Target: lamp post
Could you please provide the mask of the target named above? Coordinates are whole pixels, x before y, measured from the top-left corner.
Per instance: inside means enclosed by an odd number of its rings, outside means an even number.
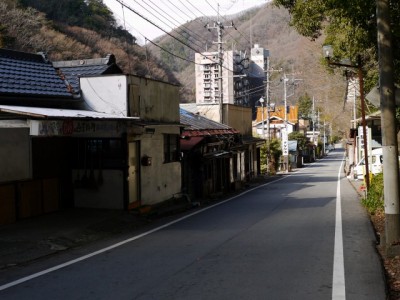
[[[328,60],[328,64],[332,66],[339,66],[351,68],[356,69],[358,74],[359,82],[359,88],[361,103],[362,122],[362,126],[364,146],[365,167],[366,175],[365,179],[367,191],[369,190],[369,178],[368,145],[368,140],[366,127],[365,112],[364,86],[363,79],[363,67],[360,54],[357,58],[357,64],[355,65],[344,63],[333,62],[329,59],[333,56],[333,49],[331,45],[324,45],[323,48],[323,53],[324,57]]]

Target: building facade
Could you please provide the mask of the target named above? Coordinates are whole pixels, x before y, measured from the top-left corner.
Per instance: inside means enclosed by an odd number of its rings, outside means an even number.
[[[0,224],[9,223],[25,218],[64,209],[80,207],[118,209],[132,209],[146,205],[153,205],[167,200],[181,192],[181,170],[179,140],[181,129],[179,114],[179,86],[133,75],[123,75],[116,69],[109,74],[105,70],[110,70],[104,61],[88,60],[78,66],[73,63],[60,63],[57,68],[42,55],[0,49],[0,143],[5,146],[0,148]],[[71,73],[64,68],[80,68]]]

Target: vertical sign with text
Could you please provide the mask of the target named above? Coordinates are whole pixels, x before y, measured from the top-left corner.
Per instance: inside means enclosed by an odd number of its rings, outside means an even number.
[[[282,133],[282,155],[284,156],[288,156],[289,152],[288,145],[288,135],[286,130],[283,130]]]

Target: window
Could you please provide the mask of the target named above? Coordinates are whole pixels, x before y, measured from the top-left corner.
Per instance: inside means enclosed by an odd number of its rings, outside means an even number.
[[[175,162],[179,160],[179,135],[173,134],[164,134],[164,163]]]
[[[72,153],[73,161],[73,168],[80,169],[104,169],[125,168],[125,155],[124,151],[125,147],[124,143],[119,139],[83,139],[77,139],[73,142],[74,148],[74,153]]]

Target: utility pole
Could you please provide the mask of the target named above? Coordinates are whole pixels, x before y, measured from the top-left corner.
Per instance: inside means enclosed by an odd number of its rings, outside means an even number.
[[[364,147],[365,169],[366,174],[365,176],[365,180],[367,191],[369,190],[370,184],[369,163],[368,142],[368,134],[365,115],[365,102],[364,87],[363,70],[363,66],[362,62],[361,57],[359,54],[357,58],[359,85],[360,89],[361,107],[362,121],[363,139],[364,143],[363,147]]]
[[[218,37],[218,42],[213,42],[214,44],[218,44],[218,55],[219,75],[218,73],[219,79],[218,77],[219,85],[219,111],[220,123],[224,124],[223,111],[223,72],[224,52],[222,46],[223,43],[222,38],[222,33],[223,29],[233,27],[234,27],[232,22],[230,26],[224,26],[219,20],[219,3],[218,6],[217,20],[216,24],[215,22],[213,27],[209,27],[207,23],[207,29],[217,29]]]
[[[270,60],[268,55],[267,58],[266,63],[267,61],[266,68],[266,72],[265,70],[266,76],[266,81],[265,79],[266,84],[265,97],[266,101],[267,113],[267,138],[269,142],[271,138],[270,129],[270,113],[271,109],[270,96],[270,80],[271,72],[282,72],[282,68],[278,69],[270,68]]]
[[[370,184],[369,167],[368,141],[366,120],[365,113],[365,105],[364,86],[363,71],[363,67],[362,60],[360,55],[358,55],[357,60],[357,64],[355,65],[342,63],[338,62],[333,62],[329,60],[333,55],[333,49],[331,45],[324,45],[323,48],[324,56],[327,60],[329,65],[334,66],[346,67],[350,68],[357,69],[358,78],[359,82],[359,88],[361,104],[362,129],[363,135],[363,140],[364,144],[363,144],[365,163],[365,181],[367,190],[368,192]]]
[[[312,123],[313,121],[312,127],[313,125],[312,140],[313,144],[315,144],[315,123],[316,119],[315,110],[315,99],[313,95],[312,104]]]
[[[266,154],[267,162],[267,174],[269,177],[270,173],[270,126],[270,107],[269,88],[269,61],[270,63],[269,56],[267,58],[266,78],[266,89],[265,94],[266,98],[267,116],[267,156]]]
[[[285,128],[287,128],[287,83],[289,79],[286,77],[286,73],[285,72],[283,77],[284,89],[284,116],[285,124]]]
[[[326,130],[325,128],[326,124],[325,119],[324,117],[323,128],[323,155],[327,154],[326,153]]]
[[[318,144],[315,140],[315,129],[317,117],[316,118],[315,107],[315,98],[313,95],[312,104],[312,141],[313,145],[317,146]],[[313,160],[316,160],[316,147],[314,147],[313,150]]]
[[[394,250],[394,245],[398,243],[400,239],[399,181],[399,167],[396,128],[395,105],[394,69],[393,54],[393,50],[390,15],[389,0],[376,0],[377,12],[378,44],[379,70],[379,84],[382,134],[383,162],[384,166],[383,170],[384,188],[385,226],[385,237],[386,255],[391,256],[399,255]]]
[[[266,88],[265,95],[266,99],[267,115],[267,133],[268,149],[268,153],[269,151],[270,131],[270,113],[269,115],[270,106],[269,87],[269,57],[267,57],[266,80]],[[270,168],[268,167],[267,167],[268,169]]]
[[[286,77],[286,73],[285,72],[283,77],[284,91],[284,124],[285,126],[284,131],[284,135],[282,135],[283,151],[284,159],[284,163],[286,167],[286,171],[288,174],[289,170],[289,159],[288,154],[289,156],[288,149],[288,139],[287,120],[287,83],[289,79]]]
[[[275,69],[270,69],[270,63],[269,54],[266,59],[266,72],[265,70],[266,76],[266,87],[265,94],[267,113],[267,173],[269,176],[270,170],[270,144],[271,140],[270,125],[270,114],[271,110],[270,95],[270,73],[275,71],[277,72],[281,72],[282,70],[283,69],[273,70]]]

